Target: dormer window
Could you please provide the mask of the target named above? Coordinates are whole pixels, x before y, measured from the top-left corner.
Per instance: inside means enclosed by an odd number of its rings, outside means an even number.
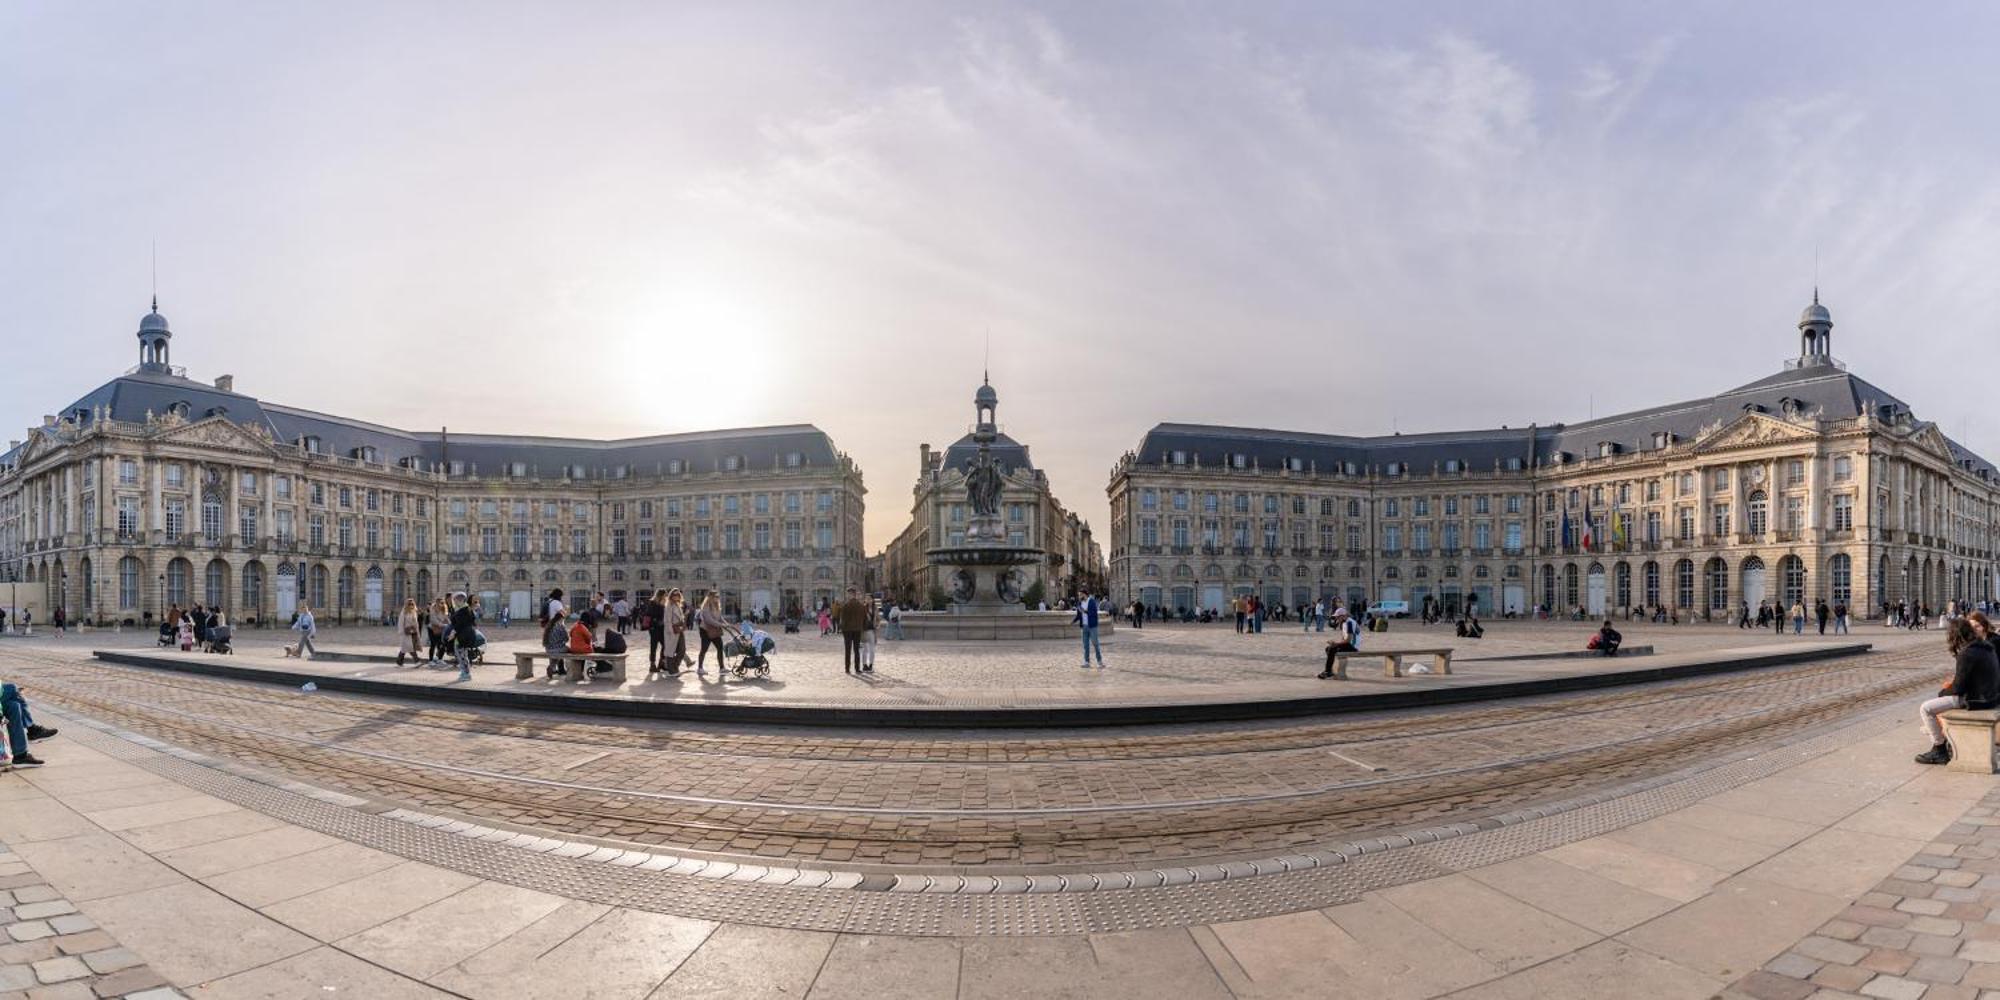
[[[304,435],[300,441],[300,446],[305,452],[313,454],[320,454],[322,447],[320,437],[313,435]]]
[[[1444,472],[1449,473],[1457,473],[1461,471],[1462,467],[1462,463],[1456,459],[1446,459],[1443,465]]]
[[[677,458],[667,463],[667,469],[670,474],[678,475],[683,472],[683,462]]]
[[[364,462],[373,463],[377,461],[377,449],[369,446],[362,446],[354,449],[352,453],[353,457]]]
[[[1600,442],[1598,446],[1598,457],[1611,457],[1617,455],[1620,449],[1618,443],[1606,441],[1608,442]]]
[[[740,467],[741,461],[739,456],[731,455],[723,457],[722,466],[723,471],[737,471]]]
[[[1385,474],[1391,476],[1399,476],[1403,474],[1405,469],[1406,463],[1392,462],[1387,464],[1382,468]]]
[[[454,460],[449,463],[449,475],[456,476],[461,476],[465,474],[466,467],[464,462],[459,460]]]
[[[577,464],[569,467],[569,477],[575,479],[583,479],[587,477],[587,471],[584,466]]]
[[[1243,469],[1247,467],[1248,463],[1248,456],[1242,453],[1236,453],[1231,455],[1230,462],[1232,468],[1239,469]]]
[[[169,410],[174,415],[184,418],[188,416],[190,412],[190,404],[185,401],[178,401],[170,405]]]
[[[802,453],[796,452],[790,452],[785,457],[785,466],[789,468],[799,468],[803,463],[803,457]]]
[[[1297,472],[1301,472],[1305,471],[1305,459],[1294,457],[1287,459],[1287,467],[1290,471]]]
[[[1184,466],[1188,464],[1188,456],[1186,451],[1182,450],[1176,450],[1171,453],[1170,458],[1171,464],[1178,466]]]
[[[1522,471],[1524,463],[1520,457],[1510,457],[1505,460],[1504,467],[1506,471],[1516,472]]]

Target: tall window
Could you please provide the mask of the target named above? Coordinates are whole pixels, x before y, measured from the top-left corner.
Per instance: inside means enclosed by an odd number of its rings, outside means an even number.
[[[259,509],[253,506],[244,506],[239,513],[239,523],[240,545],[247,547],[255,546],[259,539]]]
[[[222,539],[222,500],[210,497],[202,501],[202,540],[214,545]]]
[[[165,500],[165,538],[170,543],[177,543],[185,529],[185,501],[176,498]]]
[[[1648,561],[1642,569],[1643,604],[1657,606],[1660,602],[1660,579],[1659,564]]]
[[[121,559],[118,565],[118,605],[121,610],[136,610],[139,606],[141,563],[137,558],[128,556]]]
[[[1728,534],[1730,521],[1730,505],[1726,503],[1716,503],[1711,505],[1712,525],[1712,534],[1718,539]]]
[[[178,605],[185,608],[191,604],[190,593],[190,566],[185,560],[175,559],[168,564],[166,575],[166,600],[171,605]]]
[[[1692,561],[1684,559],[1677,562],[1675,567],[1677,607],[1694,608],[1695,571]]]
[[[1748,501],[1746,531],[1752,535],[1763,535],[1768,529],[1768,497],[1762,490],[1751,494]],[[1717,534],[1722,534],[1723,528],[1718,524]]]
[[[1837,494],[1832,499],[1832,529],[1836,531],[1851,531],[1853,527],[1853,498],[1851,494]]]
[[[1831,597],[1836,604],[1852,603],[1852,574],[1850,557],[1845,554],[1837,554],[1829,560],[1829,574]]]
[[[1719,558],[1710,560],[1707,567],[1708,609],[1712,611],[1725,610],[1728,606],[1728,572],[1726,563]]]

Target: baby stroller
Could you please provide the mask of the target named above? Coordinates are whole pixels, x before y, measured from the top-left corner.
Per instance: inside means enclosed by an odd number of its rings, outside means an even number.
[[[157,638],[157,645],[164,647],[172,647],[176,642],[176,627],[175,623],[163,621],[159,627]]]
[[[233,653],[232,644],[232,629],[228,626],[218,626],[210,629],[208,635],[207,652],[226,655]]]
[[[794,615],[788,615],[783,620],[783,631],[787,634],[797,634],[800,630],[800,619]]]
[[[776,641],[755,628],[754,623],[747,625],[747,631],[724,623],[725,641],[723,648],[725,670],[733,670],[738,677],[764,679],[769,677],[770,667],[768,655],[775,650]],[[733,658],[735,662],[732,667],[728,661]]]

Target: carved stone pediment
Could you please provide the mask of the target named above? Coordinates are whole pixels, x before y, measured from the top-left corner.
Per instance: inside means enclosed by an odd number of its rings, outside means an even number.
[[[1796,441],[1809,441],[1818,436],[1815,430],[1793,422],[1755,413],[1746,413],[1743,417],[1718,429],[1704,434],[1695,444],[1696,451],[1707,451],[1748,446]]]
[[[186,423],[176,426],[164,426],[154,439],[161,444],[181,444],[269,453],[273,450],[268,435],[257,435],[218,415],[192,423]]]

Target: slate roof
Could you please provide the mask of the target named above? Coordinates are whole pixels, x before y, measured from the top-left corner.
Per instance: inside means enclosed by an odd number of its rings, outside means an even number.
[[[1241,453],[1264,469],[1281,469],[1289,459],[1300,459],[1325,472],[1351,462],[1363,469],[1401,461],[1421,475],[1449,459],[1457,459],[1470,471],[1489,471],[1513,457],[1526,466],[1548,461],[1558,451],[1577,458],[1596,456],[1600,442],[1614,442],[1622,454],[1653,450],[1654,433],[1664,431],[1684,442],[1694,439],[1704,426],[1733,422],[1752,406],[1777,415],[1788,400],[1827,419],[1850,419],[1867,410],[1880,414],[1884,406],[1908,412],[1908,403],[1833,364],[1790,368],[1708,398],[1689,400],[1573,424],[1366,437],[1267,429],[1176,423],[1159,423],[1141,439],[1136,460],[1155,465],[1174,450],[1185,451],[1207,465],[1225,465],[1229,455]],[[1952,441],[1954,458],[1973,460],[1975,469],[1995,470],[1991,464]]]
[[[1001,432],[991,446],[991,454],[1001,464],[1004,473],[1034,469],[1028,448]],[[966,462],[977,453],[978,445],[969,432],[947,448],[941,464],[942,470],[963,470]]]
[[[111,420],[142,423],[148,414],[161,415],[180,402],[187,404],[187,419],[200,420],[218,411],[242,426],[262,425],[278,441],[295,444],[307,434],[319,437],[323,453],[345,457],[364,447],[375,447],[379,461],[392,464],[408,457],[420,457],[429,465],[461,460],[486,475],[501,474],[509,462],[526,462],[537,475],[559,475],[566,466],[580,465],[596,472],[626,465],[634,476],[664,471],[668,462],[678,459],[692,472],[715,471],[725,456],[738,456],[746,469],[769,469],[781,466],[789,454],[798,453],[802,467],[836,467],[839,454],[827,434],[806,424],[710,431],[610,440],[599,440],[522,435],[447,434],[442,430],[412,431],[271,403],[179,376],[153,372],[134,372],[112,380],[60,411],[84,421],[99,406],[109,406]]]

